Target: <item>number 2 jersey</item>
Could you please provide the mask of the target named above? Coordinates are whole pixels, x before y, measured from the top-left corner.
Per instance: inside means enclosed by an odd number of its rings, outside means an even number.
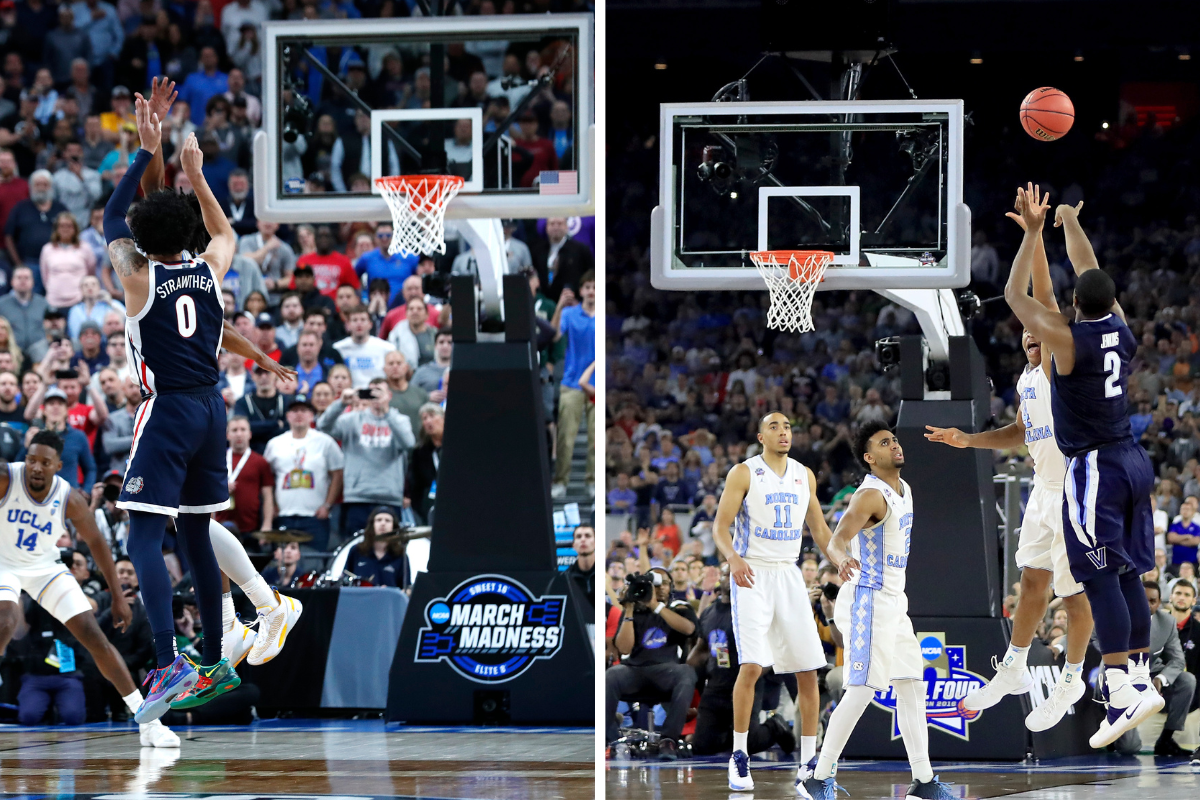
[[[190,259],[177,263],[149,261],[149,294],[146,304],[139,313],[126,319],[127,357],[144,397],[164,391],[193,391],[215,387],[220,377],[218,359],[223,332],[223,301],[220,284],[210,266],[204,261]]]
[[[910,549],[913,514],[912,491],[908,484],[901,479],[903,495],[898,494],[883,480],[869,473],[856,491],[858,493],[874,489],[882,493],[888,509],[884,518],[873,526],[862,530],[851,542],[850,555],[857,559],[861,567],[847,584],[882,591],[889,594],[901,594],[905,591],[907,561]]]
[[[1131,362],[1137,349],[1137,343],[1130,329],[1116,314],[1111,313],[1098,319],[1071,322],[1069,326],[1074,341],[1075,357],[1073,369],[1069,375],[1059,374],[1053,363],[1051,404],[1054,422],[1054,435],[1063,454],[1068,458],[1108,445],[1132,439],[1126,391]]]
[[[753,456],[744,462],[750,471],[750,486],[734,524],[734,549],[745,559],[784,564],[795,564],[801,553],[804,520],[809,506],[810,490],[806,468],[797,461],[788,458],[783,476],[777,475],[761,456]]]
[[[56,475],[52,479],[51,489],[42,503],[33,500],[27,490],[25,480],[25,464],[20,462],[6,464],[9,480],[8,492],[0,501],[0,509],[5,523],[0,534],[0,567],[5,571],[19,574],[44,572],[61,559],[57,541],[67,531],[65,521],[66,508],[71,488],[64,479]]]

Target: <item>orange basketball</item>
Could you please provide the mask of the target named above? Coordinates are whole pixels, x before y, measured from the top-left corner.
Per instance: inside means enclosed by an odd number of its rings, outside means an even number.
[[[1053,141],[1065,135],[1070,129],[1074,120],[1074,107],[1068,96],[1061,91],[1051,87],[1041,87],[1029,93],[1022,102],[1020,109],[1020,119],[1025,130],[1031,137],[1043,141]]]

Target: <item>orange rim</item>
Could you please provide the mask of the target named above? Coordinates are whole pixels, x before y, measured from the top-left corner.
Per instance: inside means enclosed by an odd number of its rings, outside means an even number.
[[[803,250],[776,250],[772,251],[758,251],[749,253],[751,260],[765,261],[769,257],[774,257],[777,265],[781,267],[788,266],[794,257],[799,265],[799,276],[794,280],[812,280],[813,276],[817,271],[823,257],[827,257],[826,264],[834,258],[835,254],[829,251]],[[820,281],[824,281],[824,275],[822,271]]]

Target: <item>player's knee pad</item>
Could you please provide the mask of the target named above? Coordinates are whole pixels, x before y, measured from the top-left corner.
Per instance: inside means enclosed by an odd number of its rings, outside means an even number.
[[[855,709],[860,714],[868,707],[876,691],[869,686],[861,685],[847,687],[844,692],[841,699],[838,704],[839,709],[844,706],[848,708]]]

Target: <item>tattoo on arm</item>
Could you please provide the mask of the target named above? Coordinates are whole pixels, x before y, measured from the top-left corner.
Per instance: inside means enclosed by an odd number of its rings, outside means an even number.
[[[113,268],[121,277],[129,277],[146,267],[148,263],[145,257],[139,253],[131,239],[119,239],[109,245],[109,252]]]

